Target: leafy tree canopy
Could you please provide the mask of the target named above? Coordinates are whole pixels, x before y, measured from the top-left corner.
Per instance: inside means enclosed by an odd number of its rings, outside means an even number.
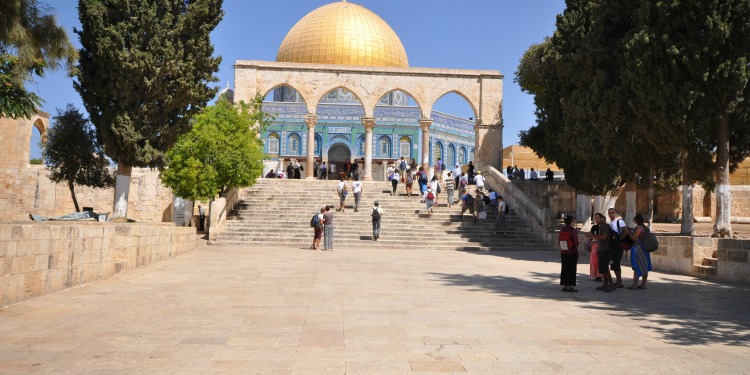
[[[79,0],[79,13],[82,29],[75,31],[82,44],[75,87],[80,94],[107,154],[122,166],[162,167],[164,162],[163,154],[174,144],[179,136],[190,129],[189,121],[217,92],[206,84],[217,80],[214,74],[218,69],[220,58],[212,57],[214,49],[209,36],[223,16],[221,9],[222,0]]]
[[[168,167],[161,173],[164,184],[172,189],[175,195],[192,200],[210,200],[227,187],[251,186],[262,173],[263,169],[262,161],[265,157],[262,140],[259,136],[259,125],[261,129],[270,122],[271,118],[261,110],[262,98],[258,97],[249,105],[243,102],[236,106],[222,98],[215,105],[205,108],[202,113],[195,116],[192,130],[179,138],[176,144],[167,154]]]
[[[0,2],[0,116],[15,118],[20,117],[29,118],[42,101],[39,96],[26,90],[24,83],[35,75],[41,77],[46,69],[57,69],[65,66],[72,68],[77,53],[70,42],[64,29],[58,25],[48,5],[38,0],[7,0]]]
[[[73,185],[80,185],[98,188],[111,187],[114,183],[114,177],[110,171],[108,159],[104,155],[101,148],[97,143],[95,131],[87,119],[72,105],[68,104],[65,110],[58,110],[53,120],[53,125],[48,132],[47,142],[43,147],[43,153],[45,161],[50,171],[49,178],[55,182],[67,182],[76,210],[80,212]]]

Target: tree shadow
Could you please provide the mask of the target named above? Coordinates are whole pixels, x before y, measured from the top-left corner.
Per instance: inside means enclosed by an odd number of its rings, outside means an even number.
[[[566,301],[574,300],[582,304],[582,308],[608,312],[612,315],[629,318],[637,322],[642,328],[658,334],[667,342],[678,345],[722,344],[737,346],[750,346],[750,315],[746,312],[750,302],[750,287],[742,285],[721,284],[698,279],[688,282],[660,272],[656,282],[651,281],[648,290],[631,290],[619,289],[611,294],[595,290],[599,283],[590,282],[587,275],[578,274],[578,293],[562,293],[559,286],[559,273],[534,272],[526,279],[499,275],[495,276],[439,273],[431,273],[449,285],[464,287],[473,287],[477,290],[490,291],[504,296]],[[533,254],[514,252],[507,252],[513,259],[544,260],[540,253]],[[632,273],[628,266],[623,266],[623,279],[627,286]],[[548,253],[545,260],[551,259]]]

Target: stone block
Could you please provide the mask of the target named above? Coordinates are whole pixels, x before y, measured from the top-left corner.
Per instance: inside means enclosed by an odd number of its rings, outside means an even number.
[[[0,276],[9,275],[11,272],[10,257],[4,256],[0,256]]]
[[[746,250],[738,249],[734,249],[730,250],[718,250],[718,258],[720,262],[729,262],[744,263],[748,263],[748,253],[750,253]]]
[[[100,263],[94,264],[87,264],[82,267],[82,276],[81,283],[88,283],[93,281],[99,279]]]
[[[11,257],[15,256],[17,251],[16,252],[17,246],[17,241],[11,241],[13,240],[5,242],[0,242],[0,255]]]
[[[69,280],[70,268],[59,268],[49,270],[48,275],[48,287],[47,292],[50,293],[62,290],[70,287]]]
[[[36,261],[36,257],[32,255],[26,255],[22,256],[19,256],[12,258],[11,267],[11,274],[16,275],[20,275],[25,273],[34,271]]]
[[[23,281],[24,283],[24,288],[23,299],[27,299],[43,295],[46,293],[46,281],[47,271],[36,271],[25,273]]]
[[[45,225],[40,225],[42,226],[34,226],[30,228],[31,233],[30,234],[30,238],[33,240],[40,240],[47,239],[51,238],[51,229],[50,227]]]
[[[9,286],[11,275],[0,275],[0,307],[5,306],[11,303],[9,296]]]
[[[30,229],[28,226],[20,225],[14,225],[12,231],[12,240],[20,241],[21,240],[29,240],[31,236]]]
[[[4,243],[8,242],[12,240],[13,230],[12,231],[13,226],[8,224],[0,224],[0,243]]]
[[[34,271],[44,271],[49,269],[50,261],[49,256],[47,255],[36,255],[34,256],[35,260]]]

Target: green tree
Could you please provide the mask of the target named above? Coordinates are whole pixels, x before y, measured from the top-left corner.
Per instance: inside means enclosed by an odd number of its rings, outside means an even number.
[[[730,218],[731,200],[729,173],[747,156],[750,149],[750,124],[747,120],[750,109],[748,83],[750,73],[750,2],[743,0],[688,2],[672,0],[642,3],[637,13],[638,26],[628,44],[628,79],[642,115],[660,122],[658,136],[648,140],[664,149],[680,150],[683,173],[683,211],[682,234],[693,234],[692,197],[692,184],[697,180],[716,187],[717,205],[714,232],[732,236]]]
[[[74,188],[77,185],[99,188],[111,187],[114,183],[114,177],[109,168],[109,163],[97,141],[95,131],[88,121],[73,105],[69,104],[64,111],[58,109],[57,114],[54,118],[53,126],[49,129],[47,141],[43,146],[43,153],[45,161],[50,171],[49,178],[55,182],[67,182],[76,211],[80,211]]]
[[[0,115],[13,118],[31,116],[42,101],[39,96],[26,90],[24,83],[36,76],[43,76],[45,69],[57,69],[65,66],[72,67],[77,53],[70,42],[64,29],[58,25],[49,5],[36,0],[8,0],[0,2]]]
[[[113,218],[126,218],[129,183],[132,167],[164,167],[164,153],[174,145],[179,136],[190,130],[190,118],[199,112],[216,93],[216,89],[208,86],[208,82],[215,82],[220,59],[212,57],[214,49],[209,36],[222,17],[221,0],[79,0],[79,14],[82,28],[76,32],[82,44],[75,87],[80,94],[107,155],[117,162],[118,167]]]
[[[167,152],[167,167],[163,172],[161,177],[164,184],[172,189],[175,195],[192,200],[211,200],[228,187],[242,187],[252,185],[262,173],[265,154],[257,125],[264,126],[268,124],[271,118],[261,110],[262,98],[258,98],[249,105],[242,101],[237,107],[222,97],[214,106],[210,106],[194,117],[193,130],[181,136],[173,148]]]

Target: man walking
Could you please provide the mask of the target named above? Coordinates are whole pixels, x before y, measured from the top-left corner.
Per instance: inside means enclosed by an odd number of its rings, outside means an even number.
[[[340,199],[340,206],[339,211],[343,213],[345,208],[345,201],[346,197],[348,194],[348,188],[344,180],[344,179],[343,175],[340,179],[340,181],[337,185],[336,189]]]
[[[358,208],[361,196],[362,190],[362,182],[358,180],[354,179],[356,180],[352,183],[352,188],[355,202],[354,203],[355,207],[354,208],[354,212],[358,212]]]
[[[612,249],[612,263],[611,268],[616,277],[616,281],[614,285],[617,288],[624,288],[621,277],[621,262],[624,250],[629,249],[629,245],[625,245],[624,239],[629,237],[629,229],[622,218],[617,213],[615,208],[608,208],[608,214],[610,221],[609,226],[613,231],[617,232],[621,239],[621,243],[623,246],[616,249]],[[630,243],[632,246],[632,241]]]
[[[324,230],[324,250],[333,251],[333,236],[334,224],[333,222],[334,214],[329,210],[333,207],[329,205],[325,207],[325,212],[323,216]]]
[[[379,237],[381,224],[382,215],[384,211],[379,206],[379,202],[375,200],[371,215],[372,216],[373,236],[372,236],[374,241],[377,241]]]

